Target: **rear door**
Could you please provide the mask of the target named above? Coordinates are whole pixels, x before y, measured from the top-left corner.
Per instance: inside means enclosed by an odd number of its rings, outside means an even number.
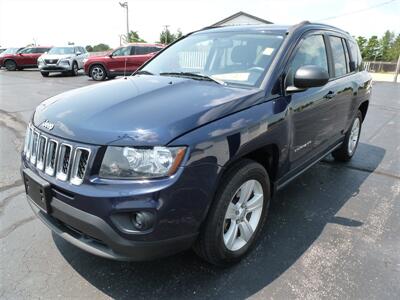
[[[143,64],[153,56],[152,52],[154,52],[152,47],[144,46],[135,46],[133,47],[132,48],[132,54],[133,54],[129,59],[129,63],[130,69],[131,71],[135,71]]]
[[[287,94],[290,109],[289,114],[291,138],[290,147],[290,159],[291,169],[294,173],[305,164],[314,159],[334,140],[335,130],[332,124],[335,114],[335,108],[333,84],[328,82],[327,84],[321,87],[310,88],[303,91]],[[323,32],[314,32],[304,36],[297,46],[289,62],[286,72],[285,87],[293,85],[294,75],[298,68],[305,65],[315,65],[323,68],[331,74],[331,68],[329,62],[327,38]]]
[[[357,76],[355,76],[355,70],[351,67],[349,50],[346,39],[340,35],[332,34],[328,34],[331,51],[332,70],[333,69],[331,82],[334,83],[336,108],[335,112],[336,116],[335,121],[335,125],[339,130],[341,135],[345,134],[354,116],[354,108],[356,104],[358,89]]]

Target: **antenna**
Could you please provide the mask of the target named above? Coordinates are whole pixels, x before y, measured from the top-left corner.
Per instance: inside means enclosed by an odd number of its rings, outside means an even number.
[[[124,71],[124,78],[127,79],[126,76],[126,69],[127,59],[125,56],[125,60]]]

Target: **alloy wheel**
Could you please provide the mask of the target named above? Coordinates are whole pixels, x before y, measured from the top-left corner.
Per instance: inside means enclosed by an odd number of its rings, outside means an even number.
[[[263,208],[264,199],[262,185],[256,180],[248,180],[242,184],[236,192],[228,206],[224,219],[223,234],[224,243],[227,249],[231,251],[237,251],[246,245],[253,236],[260,222]]]
[[[349,155],[352,155],[356,148],[358,142],[360,131],[360,119],[358,118],[356,118],[353,123],[350,134],[348,144],[348,151]]]
[[[104,76],[104,72],[102,68],[100,67],[93,67],[92,70],[91,74],[93,79],[96,80],[102,80]]]

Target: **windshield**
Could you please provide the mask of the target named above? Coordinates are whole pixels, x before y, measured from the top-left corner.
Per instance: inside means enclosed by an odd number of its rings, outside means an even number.
[[[253,86],[257,86],[261,83],[263,76],[270,65],[274,56],[283,40],[283,36],[276,34],[269,34],[261,32],[250,33],[238,32],[203,32],[191,35],[168,48],[157,56],[144,67],[140,72],[167,76],[172,73],[178,77],[180,72],[182,76],[193,73],[211,77],[213,79],[222,81],[228,84],[235,84]]]
[[[13,54],[17,53],[17,51],[21,48],[7,48],[6,50],[1,53],[2,54]]]
[[[74,54],[74,48],[72,47],[54,47],[48,51],[48,54]]]

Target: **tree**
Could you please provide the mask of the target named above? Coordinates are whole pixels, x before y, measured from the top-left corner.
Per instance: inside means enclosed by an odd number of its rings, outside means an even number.
[[[394,38],[394,32],[387,30],[383,36],[379,41],[380,45],[380,48],[379,59],[383,61],[390,61],[390,48],[392,47]]]
[[[399,56],[400,56],[400,34],[398,34],[392,43],[388,52],[388,61],[396,62],[397,61]]]
[[[358,45],[362,56],[364,58],[366,55],[366,51],[365,53],[366,48],[367,40],[366,38],[362,36],[358,36],[356,39]]]
[[[88,45],[84,48],[89,52],[93,52],[93,47],[90,45]]]
[[[365,56],[366,60],[376,60],[381,50],[380,44],[377,36],[376,35],[369,37],[365,50]]]
[[[93,46],[93,52],[101,52],[105,51],[110,50],[110,49],[109,45],[102,43],[98,44]]]
[[[160,40],[159,42],[163,44],[169,44],[182,37],[183,35],[180,29],[178,29],[176,33],[172,33],[168,28],[168,26],[165,26],[165,28],[160,34]]]
[[[136,31],[131,31],[130,30],[129,35],[128,39],[126,35],[123,36],[125,42],[128,43],[136,43],[140,42],[142,43],[146,43],[146,41],[144,39],[140,38],[138,32]]]

